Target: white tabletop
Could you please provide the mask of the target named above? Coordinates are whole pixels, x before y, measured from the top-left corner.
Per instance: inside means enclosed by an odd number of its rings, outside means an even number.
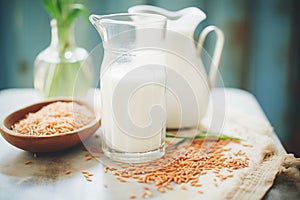
[[[85,153],[79,146],[59,154],[55,153],[38,156],[35,161],[32,154],[16,148],[8,143],[0,136],[0,199],[47,199],[51,200],[68,199],[126,199],[131,192],[140,189],[134,184],[123,184],[117,183],[111,174],[105,174],[102,169],[103,167],[101,163],[94,159],[89,161],[85,161]],[[2,118],[11,112],[25,106],[39,101],[42,99],[34,89],[9,89],[0,91],[0,117]],[[266,116],[253,95],[245,91],[231,88],[225,88],[226,106],[233,107],[251,115],[260,118],[266,119]],[[87,182],[81,173],[82,169],[94,173],[93,182]],[[171,195],[177,199],[184,198],[179,190],[174,190]],[[278,144],[279,150],[284,151],[276,135],[274,135],[274,139]],[[219,92],[224,90],[219,88],[214,90],[217,98]],[[71,175],[66,175],[65,171],[71,169],[72,171]],[[31,164],[27,165],[23,164],[28,160],[32,160]],[[154,199],[161,199],[158,193]],[[103,187],[106,183],[108,188]]]

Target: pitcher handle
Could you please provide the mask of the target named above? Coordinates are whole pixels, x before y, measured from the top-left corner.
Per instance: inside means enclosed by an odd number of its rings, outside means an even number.
[[[203,45],[205,40],[207,36],[210,32],[214,31],[216,35],[216,41],[214,49],[214,52],[212,57],[212,61],[210,67],[209,76],[209,80],[210,88],[212,88],[215,86],[217,78],[217,73],[219,66],[221,58],[223,48],[224,44],[224,36],[223,32],[217,27],[212,25],[211,26],[207,26],[201,33],[198,40],[197,47],[197,55],[201,56]]]

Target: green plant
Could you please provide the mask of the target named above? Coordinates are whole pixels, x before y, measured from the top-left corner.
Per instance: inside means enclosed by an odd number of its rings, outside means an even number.
[[[168,149],[172,149],[180,145],[186,141],[187,140],[201,139],[214,140],[226,140],[241,141],[242,139],[235,137],[228,136],[223,134],[219,134],[213,133],[208,134],[207,131],[203,130],[198,130],[196,135],[192,136],[182,136],[170,134],[166,134],[167,139],[168,138],[172,138],[183,139],[178,142],[170,146]]]
[[[197,139],[208,139],[225,140],[238,140],[238,141],[242,139],[234,137],[233,137],[225,135],[221,134],[223,135],[208,135],[201,133],[199,133],[192,137],[184,136],[180,136],[176,135],[166,134],[166,137],[169,138],[173,138],[190,139],[190,140]]]
[[[68,37],[70,29],[71,26],[74,21],[81,13],[87,16],[87,11],[83,4],[82,3],[78,3],[77,4],[75,0],[42,0],[43,5],[46,10],[50,16],[52,18],[56,20],[57,24],[58,38],[60,43],[59,48],[59,54],[61,57],[64,52],[70,45],[68,42]]]
[[[81,13],[87,18],[88,14],[86,9],[82,2],[81,4],[75,0],[42,0],[42,3],[45,9],[54,22],[51,26],[55,26],[56,31],[55,31],[56,43],[52,47],[57,53],[57,58],[50,61],[46,61],[44,60],[37,62],[37,65],[43,66],[48,66],[47,73],[44,78],[44,85],[42,89],[45,97],[66,96],[74,95],[74,90],[78,93],[83,92],[88,88],[90,79],[82,66],[85,58],[88,54],[85,50],[81,49],[82,56],[81,54],[78,58],[78,50],[75,50],[76,47],[73,38],[72,26],[76,18],[78,18]],[[68,52],[68,56],[66,56],[66,52]]]

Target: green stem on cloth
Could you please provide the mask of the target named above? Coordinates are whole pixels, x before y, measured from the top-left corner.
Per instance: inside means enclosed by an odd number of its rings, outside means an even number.
[[[170,134],[166,134],[166,137],[169,138],[174,138],[183,139],[178,142],[168,147],[168,150],[171,150],[175,148],[183,143],[187,140],[200,139],[205,139],[222,140],[231,140],[238,141],[242,140],[242,139],[235,137],[233,137],[225,135],[219,135],[221,136],[213,135],[212,135],[203,134],[208,132],[204,131],[200,132],[202,133],[197,134],[193,137],[187,136],[179,136]]]
[[[215,135],[211,135],[197,134],[193,137],[185,136],[180,136],[168,134],[166,134],[166,137],[169,138],[173,138],[190,139],[211,139],[228,140],[242,140],[239,138],[233,137],[225,135],[221,135],[219,136]]]

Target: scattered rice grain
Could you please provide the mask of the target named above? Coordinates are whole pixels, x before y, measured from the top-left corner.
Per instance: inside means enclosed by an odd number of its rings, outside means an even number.
[[[86,157],[86,161],[88,161],[92,159],[92,157]]]
[[[121,182],[127,182],[127,180],[121,178],[117,178],[117,180],[119,180]]]
[[[186,186],[182,185],[184,186],[181,186],[182,191],[183,190],[187,190]]]
[[[71,174],[71,170],[67,170],[65,173],[66,175]]]
[[[149,190],[149,187],[145,186],[142,188],[145,190]]]
[[[23,163],[25,164],[26,165],[33,163],[29,160]]]
[[[135,199],[136,197],[136,195],[131,195],[130,194],[129,199]]]

